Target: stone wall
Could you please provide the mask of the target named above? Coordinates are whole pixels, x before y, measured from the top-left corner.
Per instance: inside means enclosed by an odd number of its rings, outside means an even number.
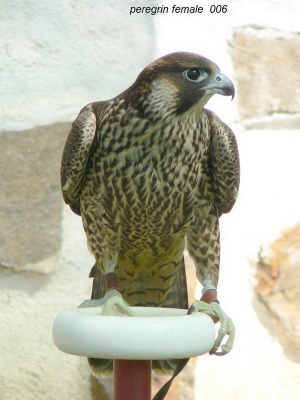
[[[300,291],[299,287],[300,275],[300,225],[298,222],[296,225],[283,231],[280,237],[270,245],[261,250],[258,266],[257,276],[258,282],[256,289],[258,296],[264,307],[260,309],[260,316],[268,316],[268,318],[262,317],[274,336],[278,338],[283,346],[285,352],[289,358],[300,364]]]
[[[247,26],[235,30],[231,44],[231,52],[235,68],[237,83],[239,109],[245,128],[261,130],[261,136],[264,129],[271,129],[286,135],[286,140],[289,140],[289,132],[300,129],[300,76],[299,72],[300,56],[300,34],[255,26]],[[257,266],[257,280],[255,305],[261,320],[281,343],[285,352],[293,361],[300,362],[300,347],[299,334],[300,330],[299,293],[297,282],[299,281],[299,251],[300,247],[299,224],[297,219],[288,221],[273,231],[273,235],[276,239],[262,243]],[[281,175],[277,175],[278,195],[283,195],[299,198],[299,189],[295,196],[292,195],[287,173],[293,174],[297,167],[295,163],[287,171],[287,163],[284,158],[289,156],[282,145],[282,154],[278,154],[278,163],[281,167]],[[274,149],[270,135],[269,147],[266,151],[266,163],[269,163],[270,155]],[[275,213],[274,217],[282,212],[279,208]],[[296,208],[292,214],[297,214]],[[289,205],[292,213],[293,206]],[[287,207],[283,203],[281,207]]]
[[[299,72],[300,52],[300,34],[256,26],[240,27],[234,31],[232,43],[232,56],[235,69],[237,84],[237,97],[241,116],[246,126],[257,129],[271,127],[272,129],[299,128],[300,124],[300,76]]]
[[[0,184],[0,235],[1,239],[0,256],[0,266],[17,271],[31,270],[36,272],[47,273],[55,272],[57,268],[57,255],[61,247],[61,194],[59,174],[62,149],[70,127],[70,123],[58,123],[49,126],[39,127],[29,130],[18,132],[5,132],[0,135],[0,145],[1,151],[0,166],[1,176],[5,177]]]

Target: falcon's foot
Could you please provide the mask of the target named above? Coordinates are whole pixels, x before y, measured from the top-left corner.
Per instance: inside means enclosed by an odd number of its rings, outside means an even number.
[[[220,322],[221,326],[218,332],[218,335],[213,347],[210,351],[210,354],[214,354],[219,356],[224,355],[229,353],[233,346],[235,335],[235,328],[232,321],[225,313],[221,308],[219,304],[215,301],[208,303],[201,301],[195,301],[189,309],[188,314],[200,311],[208,315],[216,322]],[[226,334],[230,336],[229,337],[226,343],[222,345],[221,344]],[[221,346],[222,351],[218,352],[217,351],[220,346]]]
[[[100,307],[99,306],[103,307],[103,311],[102,315],[106,316],[111,314],[113,306],[119,311],[129,316],[136,316],[136,313],[131,309],[129,304],[123,299],[121,294],[115,289],[108,289],[105,294],[103,298],[99,299],[85,300],[78,308]]]

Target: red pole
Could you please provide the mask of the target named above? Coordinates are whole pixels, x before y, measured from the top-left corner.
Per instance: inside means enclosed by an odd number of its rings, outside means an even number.
[[[114,360],[114,400],[151,400],[151,360]]]

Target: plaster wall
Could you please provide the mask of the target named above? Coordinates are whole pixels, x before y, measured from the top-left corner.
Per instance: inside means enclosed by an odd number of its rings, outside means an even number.
[[[91,387],[90,373],[85,359],[66,355],[56,349],[52,340],[52,324],[57,314],[66,309],[76,307],[84,300],[90,297],[91,282],[87,277],[94,261],[86,247],[86,240],[80,220],[63,204],[59,187],[59,164],[65,139],[70,127],[69,123],[53,124],[62,121],[73,121],[82,107],[89,102],[112,97],[130,85],[140,70],[154,58],[154,26],[152,20],[143,16],[135,21],[129,21],[127,15],[131,2],[126,0],[121,2],[94,0],[83,2],[72,0],[57,1],[13,0],[0,7],[0,83],[1,89],[0,112],[0,138],[2,150],[1,166],[0,249],[0,302],[1,306],[0,327],[0,400],[38,399],[91,399],[95,395]],[[144,5],[143,1],[137,0],[136,5]]]
[[[80,108],[87,103],[94,100],[110,98],[126,88],[134,79],[139,70],[153,59],[154,41],[153,21],[143,15],[137,20],[129,19],[127,14],[132,1],[119,1],[89,0],[83,3],[76,0],[68,0],[51,2],[32,0],[14,0],[1,7],[1,22],[0,27],[1,45],[0,49],[1,69],[0,79],[1,89],[1,107],[0,111],[1,129],[6,130],[25,129],[60,121],[73,120]],[[136,5],[143,5],[146,1],[138,0]]]

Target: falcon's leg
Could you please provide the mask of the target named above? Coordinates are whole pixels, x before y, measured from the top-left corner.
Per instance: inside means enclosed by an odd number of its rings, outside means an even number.
[[[103,311],[102,315],[107,315],[111,314],[113,306],[121,312],[130,316],[135,316],[136,314],[130,307],[130,306],[122,297],[118,290],[118,277],[114,272],[110,272],[105,275],[105,293],[103,297],[99,298],[99,292],[101,292],[101,282],[97,281],[97,277],[99,280],[99,274],[95,274],[94,268],[98,268],[96,264],[91,271],[90,277],[94,276],[93,288],[92,295],[92,299],[84,301],[78,308],[103,307]]]
[[[221,326],[218,332],[218,335],[213,347],[210,351],[210,354],[214,354],[219,356],[229,353],[233,346],[235,335],[235,328],[232,321],[225,313],[221,308],[219,304],[218,300],[214,299],[207,303],[206,300],[198,300],[193,303],[188,312],[188,314],[200,311],[208,315],[216,322],[220,322]],[[226,343],[222,345],[221,344],[226,334],[229,335],[228,339]],[[222,351],[220,352],[216,352],[221,345]],[[203,295],[202,299],[205,297]]]
[[[96,263],[91,269],[89,277],[93,279],[93,284],[91,300],[87,300],[80,305],[79,308],[94,307],[103,307],[104,305],[103,315],[109,315],[113,307],[115,307],[129,316],[134,316],[135,314],[129,306],[129,304],[124,301],[117,289],[118,283],[118,279],[116,274],[112,272],[104,275],[98,267]],[[91,372],[96,378],[111,376],[113,371],[113,360],[109,359],[88,358],[88,361]]]
[[[127,302],[122,297],[118,290],[118,277],[114,272],[117,264],[118,256],[118,251],[114,250],[118,248],[118,230],[115,225],[112,230],[107,228],[108,224],[101,212],[99,218],[99,213],[101,209],[99,199],[90,197],[88,201],[81,203],[82,209],[82,215],[83,225],[87,236],[88,246],[96,259],[96,263],[90,273],[90,277],[94,277],[92,295],[92,299],[84,301],[78,308],[99,307],[103,307],[103,311],[102,315],[110,315],[113,307],[121,312],[130,316],[135,315]],[[104,282],[102,280],[104,274]]]
[[[103,307],[103,311],[102,315],[110,315],[113,307],[115,307],[119,311],[129,316],[135,316],[136,314],[130,307],[130,305],[123,299],[121,295],[116,288],[112,288],[107,290],[103,298],[99,299],[95,299],[89,300],[84,301],[78,308],[101,307]]]
[[[194,261],[196,268],[196,273],[199,280],[203,286],[201,299],[195,301],[189,309],[189,313],[200,311],[205,313],[212,317],[215,322],[220,322],[221,326],[219,330],[218,335],[210,354],[222,355],[226,354],[232,349],[235,335],[235,329],[231,320],[224,312],[221,308],[217,299],[217,287],[219,274],[220,252],[220,244],[219,227],[217,213],[212,204],[208,204],[200,210],[196,209],[194,213],[194,219],[188,232],[187,241],[187,247],[190,254]],[[221,344],[226,334],[230,336],[224,345]],[[216,352],[221,345],[222,352]]]

